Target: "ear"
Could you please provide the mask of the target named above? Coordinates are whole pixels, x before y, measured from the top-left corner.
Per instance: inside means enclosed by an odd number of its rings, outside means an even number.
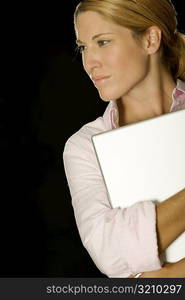
[[[150,26],[152,27],[149,27],[145,35],[144,42],[145,49],[149,55],[156,53],[159,49],[161,44],[161,35],[162,37],[161,29],[159,27],[155,26]]]

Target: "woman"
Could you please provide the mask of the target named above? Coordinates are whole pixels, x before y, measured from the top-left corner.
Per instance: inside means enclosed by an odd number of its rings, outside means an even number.
[[[106,191],[91,140],[92,135],[163,114],[168,112],[185,108],[185,41],[184,36],[177,31],[176,11],[171,2],[166,0],[84,0],[76,8],[74,19],[78,46],[82,55],[83,67],[96,87],[101,98],[109,103],[103,116],[84,126],[67,141],[64,151],[64,166],[71,194],[77,224],[83,244],[102,273],[110,277],[185,277],[185,259],[173,264],[163,264],[159,255],[185,230],[185,189],[163,202],[157,205],[151,201],[144,201],[128,207],[111,209]]]

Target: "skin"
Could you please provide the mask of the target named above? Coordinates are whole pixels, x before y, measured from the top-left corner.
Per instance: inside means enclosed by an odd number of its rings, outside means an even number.
[[[168,111],[172,102],[172,92],[176,85],[171,76],[167,72],[160,62],[160,52],[161,30],[155,26],[152,26],[140,44],[133,38],[130,30],[121,26],[115,24],[108,21],[96,12],[89,11],[79,15],[77,19],[76,29],[76,33],[78,44],[81,48],[82,52],[82,60],[84,69],[90,78],[101,76],[110,76],[110,78],[101,84],[95,85],[98,90],[100,96],[104,101],[117,100],[119,108],[121,124],[130,123],[156,116]],[[93,38],[100,33],[113,33],[111,34],[103,34],[97,38]]]
[[[107,101],[113,100],[117,102],[119,114],[119,126],[136,122],[160,115],[169,112],[172,102],[172,93],[176,85],[171,75],[165,68],[161,61],[161,30],[156,26],[150,26],[140,42],[133,37],[131,30],[113,23],[107,20],[98,13],[92,11],[88,11],[79,14],[77,18],[75,27],[78,46],[82,54],[82,61],[84,69],[96,87],[102,100]],[[185,190],[184,190],[156,206],[156,226],[158,238],[159,253],[161,253],[177,238],[179,234],[185,230],[184,211],[185,213]],[[185,277],[185,258],[177,263],[164,265],[160,270],[156,271],[143,273],[141,277]],[[101,80],[95,80],[101,78]]]

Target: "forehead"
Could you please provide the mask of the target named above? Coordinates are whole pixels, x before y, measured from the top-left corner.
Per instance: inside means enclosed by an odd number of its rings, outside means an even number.
[[[122,26],[116,24],[110,21],[100,14],[96,12],[92,11],[86,11],[88,12],[83,12],[79,14],[76,21],[75,28],[77,38],[89,36],[93,36],[104,32],[111,32],[115,34],[122,34],[129,31],[128,29]]]

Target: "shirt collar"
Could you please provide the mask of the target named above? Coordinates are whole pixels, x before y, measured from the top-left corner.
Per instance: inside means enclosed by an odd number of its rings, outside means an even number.
[[[103,118],[106,126],[109,130],[114,129],[119,127],[119,115],[118,110],[117,101],[113,100],[114,101],[110,101],[103,115]],[[170,112],[175,111],[182,109],[185,109],[185,82],[179,79],[177,79],[177,83],[176,87],[173,91],[172,96],[172,104],[170,110]]]

